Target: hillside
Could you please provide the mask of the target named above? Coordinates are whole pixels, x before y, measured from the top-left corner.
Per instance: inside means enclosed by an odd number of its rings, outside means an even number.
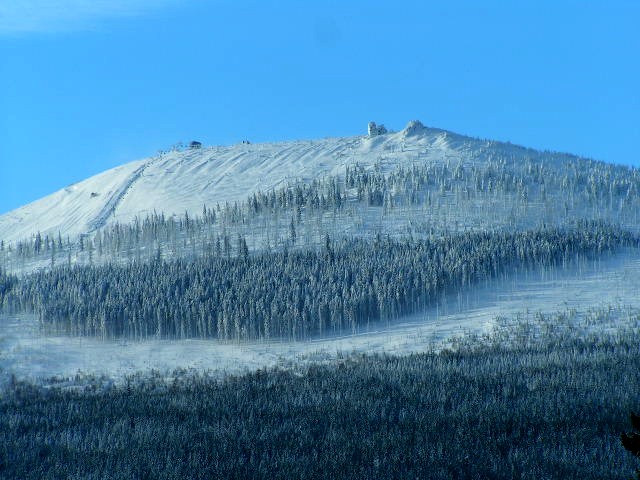
[[[565,216],[613,219],[629,225],[636,225],[640,176],[637,170],[583,159],[570,155],[536,151],[508,144],[475,139],[411,122],[403,131],[373,137],[365,136],[260,144],[245,143],[224,147],[185,148],[162,152],[153,157],[128,163],[72,185],[32,203],[0,216],[0,239],[7,243],[30,239],[38,232],[52,238],[60,233],[63,238],[91,233],[116,223],[127,224],[157,212],[168,216],[189,214],[192,218],[202,214],[204,206],[246,201],[255,192],[269,193],[297,185],[310,185],[313,180],[335,178],[343,188],[347,170],[376,173],[359,188],[371,188],[374,181],[378,183],[381,207],[384,196],[398,197],[399,183],[383,185],[401,174],[403,182],[415,182],[411,193],[421,198],[395,199],[394,205],[410,203],[425,208],[403,213],[400,227],[396,221],[381,225],[380,215],[361,208],[356,212],[360,219],[347,226],[346,231],[353,234],[365,230],[405,230],[410,220],[430,220],[431,227],[445,221],[451,229],[485,225],[489,208],[491,224],[513,222],[516,217],[528,227],[542,223],[558,223],[560,213]],[[355,198],[357,191],[345,188],[347,200]],[[370,198],[367,206],[377,206]],[[371,226],[372,217],[379,226]]]
[[[440,467],[441,478],[468,476],[467,458],[485,451],[474,467],[481,478],[511,478],[514,471],[580,473],[583,478],[621,478],[632,463],[615,452],[622,416],[634,406],[631,386],[639,361],[634,345],[640,332],[640,171],[568,155],[469,138],[413,122],[401,132],[336,139],[225,147],[179,148],[115,168],[0,217],[0,412],[0,430],[7,431],[4,449],[0,440],[0,468],[17,478],[41,478],[30,470],[35,461],[48,462],[47,471],[89,473],[103,467],[81,463],[67,468],[68,451],[82,451],[111,462],[104,471],[141,476],[140,465],[158,465],[189,450],[189,463],[215,465],[217,473],[267,471],[271,462],[237,463],[223,448],[237,444],[239,451],[283,452],[282,458],[334,465],[339,455],[308,456],[319,445],[326,453],[379,442],[376,448],[353,448],[343,465],[405,465],[426,453],[401,456],[415,446],[441,441],[440,452],[425,473]],[[316,416],[324,410],[345,435],[336,445],[334,431],[319,432],[301,452],[299,432],[324,423]],[[566,428],[567,418],[588,419],[591,430]],[[193,470],[182,458],[171,471],[180,477]],[[229,442],[229,413],[236,409],[237,431]],[[481,417],[488,433],[470,436],[478,424]],[[516,463],[504,463],[513,450],[519,452]],[[284,439],[282,425],[296,432]],[[606,412],[593,426],[594,412]],[[154,445],[152,438],[174,439]],[[617,412],[598,407],[616,404]],[[226,452],[212,461],[210,452]],[[122,461],[122,444],[130,455]]]
[[[44,333],[142,340],[215,339],[219,341],[306,340],[357,334],[383,325],[390,329],[415,317],[424,323],[424,313],[461,295],[473,295],[488,281],[538,270],[550,275],[572,264],[627,248],[631,259],[637,258],[640,203],[640,171],[572,156],[461,136],[413,122],[400,132],[336,139],[224,147],[178,148],[103,173],[0,217],[0,306],[9,314],[32,313]],[[601,283],[592,289],[603,293],[602,304],[592,299],[580,309],[636,305]],[[467,308],[460,308],[460,316],[475,315]]]
[[[299,181],[306,182],[328,175],[344,174],[345,166],[356,162],[368,166],[383,158],[399,162],[410,162],[416,159],[440,160],[454,156],[462,158],[463,139],[453,142],[447,140],[447,133],[441,130],[424,128],[410,136],[406,131],[373,138],[362,136],[343,138],[259,144],[243,143],[225,147],[209,147],[161,152],[156,156],[122,165],[75,184],[0,217],[0,239],[11,241],[27,238],[37,232],[76,236],[115,222],[125,223],[154,212],[163,212],[167,215],[188,213],[193,215],[200,214],[204,205],[244,200],[250,192],[267,191]]]
[[[640,223],[640,173],[637,169],[551,152],[543,152],[512,145],[462,136],[413,121],[401,132],[343,138],[263,144],[243,143],[229,147],[177,148],[109,170],[0,217],[0,267],[18,274],[58,265],[120,263],[161,257],[165,259],[216,254],[230,256],[240,255],[240,243],[250,252],[322,247],[327,235],[336,240],[360,237],[427,238],[457,232],[508,232],[575,225],[582,221],[603,221],[637,234]]]

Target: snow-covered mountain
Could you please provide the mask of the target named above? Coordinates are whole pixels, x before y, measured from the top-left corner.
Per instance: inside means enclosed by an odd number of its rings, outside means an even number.
[[[93,231],[105,225],[115,222],[125,223],[155,211],[167,214],[200,214],[203,206],[245,199],[248,194],[257,190],[266,191],[293,181],[308,181],[324,175],[343,174],[346,164],[358,161],[362,164],[371,164],[383,156],[391,156],[399,161],[408,160],[427,149],[431,157],[440,158],[455,154],[458,149],[447,142],[447,133],[440,130],[424,128],[417,132],[406,131],[372,138],[365,136],[304,141],[258,144],[243,143],[224,147],[209,147],[162,152],[156,156],[128,163],[69,186],[39,200],[0,216],[0,239],[11,241],[27,238],[37,232],[72,236]]]
[[[509,144],[476,139],[425,126],[413,120],[404,130],[393,133],[313,140],[257,144],[242,143],[230,146],[176,149],[117,167],[65,188],[32,203],[0,216],[0,239],[8,243],[28,239],[38,232],[55,237],[59,231],[63,238],[94,232],[116,222],[123,224],[156,212],[166,215],[200,215],[204,207],[244,200],[255,191],[265,192],[330,176],[344,179],[346,168],[353,165],[385,175],[399,168],[443,166],[435,180],[441,193],[437,208],[449,201],[449,209],[440,213],[441,221],[465,226],[463,217],[486,215],[491,219],[521,218],[528,215],[537,222],[549,221],[563,209],[565,216],[582,216],[581,209],[590,208],[589,217],[609,218],[614,210],[619,215],[625,205],[628,213],[635,211],[630,203],[637,201],[640,178],[637,170],[578,158],[570,155],[541,152]],[[435,212],[430,203],[417,213],[420,219]],[[618,220],[632,227],[638,224],[623,215]],[[484,192],[481,200],[473,199],[470,190]],[[576,192],[592,195],[590,202],[578,197]],[[455,204],[448,198],[455,189]],[[485,222],[483,216],[476,224]],[[365,217],[359,224],[368,223]]]
[[[256,252],[272,252],[276,258],[284,248],[322,250],[328,238],[367,237],[374,246],[380,234],[391,237],[429,237],[440,232],[511,232],[572,224],[579,220],[605,220],[637,234],[640,230],[640,174],[639,170],[552,152],[542,152],[505,143],[476,139],[411,122],[403,131],[342,138],[274,143],[176,149],[106,171],[0,217],[0,239],[11,246],[0,250],[0,268],[25,278],[67,265],[115,266],[158,259],[231,257]],[[36,315],[0,318],[0,367],[20,375],[70,375],[78,370],[121,376],[141,369],[186,366],[237,371],[306,358],[326,360],[338,356],[338,351],[382,351],[398,353],[423,350],[435,342],[446,342],[465,331],[486,332],[504,320],[530,319],[534,312],[551,313],[568,308],[557,318],[570,318],[583,328],[614,329],[637,325],[639,304],[637,296],[640,262],[637,249],[628,248],[614,257],[583,258],[551,268],[516,270],[438,298],[426,308],[390,321],[377,321],[355,330],[337,330],[328,337],[321,335],[307,343],[258,344],[244,347],[205,340],[177,342],[157,338],[127,349],[127,360],[118,340],[85,339],[73,345],[67,337],[42,337]],[[143,221],[155,212],[165,214]],[[238,202],[238,209],[226,206]]]

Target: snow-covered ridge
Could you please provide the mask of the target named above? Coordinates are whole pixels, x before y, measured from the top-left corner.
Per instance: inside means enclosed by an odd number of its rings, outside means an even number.
[[[89,232],[116,221],[123,223],[156,211],[170,214],[199,214],[204,204],[211,205],[242,200],[256,190],[267,191],[293,181],[309,181],[325,175],[344,174],[345,165],[356,161],[366,165],[374,162],[382,156],[407,157],[410,152],[428,145],[434,148],[434,155],[441,158],[449,152],[448,145],[439,138],[445,134],[440,130],[423,128],[420,135],[405,136],[405,131],[372,138],[362,136],[276,143],[252,144],[244,143],[223,147],[211,147],[165,152],[153,157],[132,162],[112,169],[62,189],[39,200],[0,216],[0,238],[6,242],[28,238],[37,232],[73,236]]]
[[[0,240],[11,242],[28,238],[37,233],[75,237],[117,222],[126,223],[155,212],[167,215],[199,215],[204,205],[210,206],[243,200],[257,190],[265,192],[296,182],[308,182],[327,175],[344,175],[346,166],[357,163],[362,166],[377,165],[390,168],[404,163],[408,165],[418,160],[422,162],[481,162],[495,151],[517,156],[534,155],[538,152],[507,144],[473,139],[442,130],[424,127],[420,122],[413,121],[401,132],[340,138],[256,144],[243,143],[230,146],[195,148],[160,153],[156,156],[122,165],[65,188],[32,203],[0,216]]]

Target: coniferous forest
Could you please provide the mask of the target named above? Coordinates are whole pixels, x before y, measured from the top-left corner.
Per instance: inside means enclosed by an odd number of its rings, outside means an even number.
[[[365,479],[391,478],[460,479],[466,478],[629,479],[636,465],[633,456],[622,448],[619,435],[628,429],[628,413],[640,402],[640,359],[637,330],[620,336],[601,336],[597,341],[555,334],[533,343],[476,339],[451,351],[406,356],[368,356],[344,359],[331,365],[313,366],[304,370],[268,370],[222,379],[186,372],[175,372],[171,380],[159,375],[131,378],[119,387],[104,383],[101,379],[84,378],[69,386],[39,386],[14,380],[0,398],[0,478],[32,480],[68,478],[117,479],[128,478],[185,479],[231,478],[279,479],[326,478]]]
[[[578,255],[594,255],[638,244],[637,237],[603,223],[587,222],[576,228],[548,229],[516,233],[474,233],[451,235],[432,240],[400,241],[378,238],[373,241],[353,240],[334,244],[328,236],[322,249],[250,255],[238,238],[238,255],[232,258],[213,256],[187,260],[139,262],[121,265],[63,267],[30,275],[21,281],[5,281],[0,291],[0,304],[8,311],[28,310],[37,313],[43,328],[68,334],[141,339],[153,336],[163,338],[215,338],[226,340],[286,339],[298,340],[328,333],[354,332],[375,322],[391,322],[402,316],[428,307],[443,295],[516,268],[550,267],[571,261]]]

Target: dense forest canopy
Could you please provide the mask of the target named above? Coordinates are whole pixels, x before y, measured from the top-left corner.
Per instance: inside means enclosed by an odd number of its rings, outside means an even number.
[[[158,258],[153,261],[116,265],[61,267],[33,274],[18,281],[7,276],[0,291],[0,303],[6,311],[28,310],[37,313],[44,328],[74,335],[139,338],[154,336],[172,338],[216,338],[224,340],[294,339],[345,331],[354,332],[372,322],[391,321],[429,306],[444,294],[516,267],[551,266],[569,261],[579,254],[597,254],[623,246],[638,245],[637,237],[609,225],[590,222],[571,229],[544,229],[515,233],[472,233],[447,235],[431,240],[396,240],[378,237],[372,241],[353,240],[334,242],[327,236],[320,250],[287,251],[250,255],[241,237],[237,237],[237,256],[215,255],[187,260],[166,261]]]
[[[15,381],[0,398],[0,477],[21,479],[112,478],[205,479],[211,478],[300,479],[373,479],[530,478],[599,480],[604,479],[628,480],[637,462],[621,446],[618,435],[628,429],[628,411],[637,407],[640,388],[638,344],[640,337],[637,330],[618,337],[602,336],[596,341],[555,334],[527,344],[476,341],[452,351],[406,356],[375,356],[343,359],[337,363],[300,370],[264,370],[224,380],[177,371],[169,381],[160,375],[134,377],[119,386],[106,386],[101,379],[84,379],[70,387],[63,384],[40,386]],[[550,318],[551,324],[562,324],[561,318]]]

